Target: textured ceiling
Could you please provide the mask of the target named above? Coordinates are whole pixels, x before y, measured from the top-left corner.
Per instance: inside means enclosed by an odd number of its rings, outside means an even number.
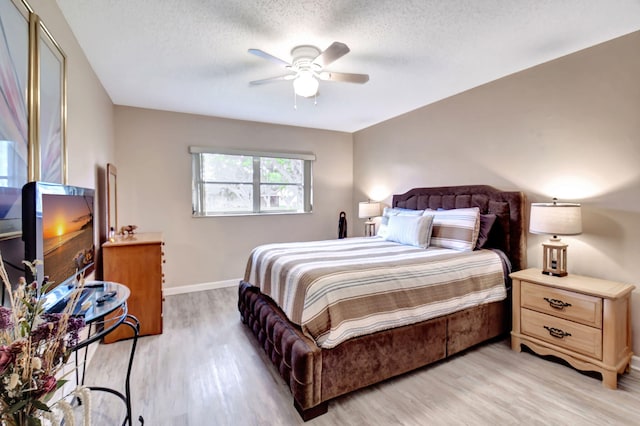
[[[115,104],[300,126],[353,132],[498,78],[640,29],[640,0],[283,0],[56,0],[97,75]],[[258,48],[289,62],[291,47],[309,43],[323,50],[334,41],[346,43],[352,51],[327,67],[333,71],[370,74],[370,81],[363,85],[322,81],[316,106],[313,99],[298,98],[295,110],[292,83],[285,81],[250,87],[248,81],[284,74],[282,67],[246,52],[250,48]]]

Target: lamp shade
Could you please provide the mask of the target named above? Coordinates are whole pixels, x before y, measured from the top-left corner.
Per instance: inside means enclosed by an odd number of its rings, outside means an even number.
[[[376,217],[380,215],[380,203],[376,202],[367,202],[359,202],[359,218],[367,218]]]
[[[530,225],[529,232],[537,234],[562,235],[576,235],[582,233],[581,206],[575,203],[531,203]]]

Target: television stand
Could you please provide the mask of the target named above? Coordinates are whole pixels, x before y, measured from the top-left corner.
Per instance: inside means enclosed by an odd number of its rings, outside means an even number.
[[[76,371],[76,385],[84,385],[88,351],[88,345],[101,340],[121,325],[130,328],[133,334],[125,381],[125,393],[110,388],[97,386],[86,386],[92,391],[107,392],[119,398],[126,405],[126,416],[121,425],[133,425],[131,402],[130,379],[140,328],[140,323],[136,317],[128,313],[127,301],[130,295],[130,290],[122,284],[106,281],[87,281],[85,285],[85,290],[91,290],[85,300],[85,304],[90,301],[90,305],[83,314],[88,330],[88,335],[72,349],[75,353]],[[105,294],[114,292],[113,296],[107,298],[101,303],[97,303]],[[80,356],[83,357],[81,372],[78,367]],[[143,416],[138,416],[139,423],[144,424]]]

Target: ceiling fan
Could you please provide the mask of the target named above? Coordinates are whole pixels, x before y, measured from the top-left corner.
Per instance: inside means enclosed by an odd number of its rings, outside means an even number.
[[[309,98],[317,95],[320,80],[363,84],[369,80],[369,76],[365,74],[342,73],[325,70],[326,67],[349,52],[349,48],[346,44],[339,42],[333,42],[323,53],[316,46],[306,45],[295,46],[291,51],[292,59],[291,63],[274,56],[259,49],[249,49],[248,52],[283,66],[288,70],[287,74],[259,80],[251,81],[249,85],[260,85],[280,81],[293,81],[294,90],[297,95]]]

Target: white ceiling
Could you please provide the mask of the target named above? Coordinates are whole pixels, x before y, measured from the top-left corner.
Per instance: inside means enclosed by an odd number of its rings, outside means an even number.
[[[353,132],[498,78],[640,29],[640,0],[155,0],[56,0],[97,75],[115,104],[316,128]],[[282,67],[246,52],[250,48],[258,48],[289,62],[291,47],[309,43],[323,50],[334,41],[346,43],[352,51],[327,67],[333,71],[370,74],[370,81],[363,85],[322,81],[316,106],[312,99],[298,98],[295,110],[292,84],[288,80],[250,88],[248,81],[284,74]]]

